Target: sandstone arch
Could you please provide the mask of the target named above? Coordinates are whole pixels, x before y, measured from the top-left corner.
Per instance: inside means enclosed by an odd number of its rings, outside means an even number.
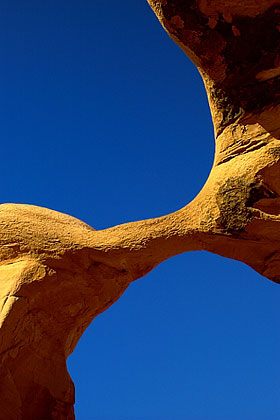
[[[79,338],[92,319],[116,301],[132,281],[144,275],[164,260],[176,254],[193,250],[206,250],[244,262],[269,279],[279,283],[280,247],[279,239],[280,203],[280,149],[279,145],[280,131],[279,119],[280,73],[280,5],[279,1],[248,0],[244,1],[172,0],[149,0],[150,4],[170,36],[177,42],[196,64],[204,80],[210,103],[216,135],[216,154],[213,169],[203,189],[193,201],[181,210],[163,217],[131,223],[100,231],[95,230],[74,218],[49,210],[32,206],[9,204],[0,206],[1,302],[1,375],[2,419],[73,419],[74,388],[66,368],[65,360],[73,350]],[[64,295],[63,306],[58,303],[60,294]]]

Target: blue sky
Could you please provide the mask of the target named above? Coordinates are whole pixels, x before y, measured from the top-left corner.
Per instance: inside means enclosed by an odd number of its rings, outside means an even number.
[[[212,164],[214,149],[213,131],[206,97],[200,77],[193,65],[163,31],[145,0],[68,1],[2,0],[1,5],[1,42],[0,123],[2,140],[1,179],[1,201],[34,204],[71,214],[100,229],[125,222],[159,216],[176,210],[188,203],[198,192],[206,181]],[[279,389],[279,286],[265,279],[243,264],[206,253],[188,253],[173,258],[163,263],[147,276],[133,283],[119,301],[92,322],[68,362],[69,370],[76,385],[76,420],[278,420],[280,416]]]

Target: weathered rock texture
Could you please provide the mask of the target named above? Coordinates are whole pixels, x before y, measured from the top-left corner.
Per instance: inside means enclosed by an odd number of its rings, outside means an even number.
[[[130,223],[101,231],[97,231],[72,217],[42,208],[24,205],[8,204],[0,206],[0,302],[1,306],[0,353],[0,420],[73,419],[74,387],[66,369],[66,358],[73,350],[82,333],[96,315],[105,310],[116,301],[132,281],[144,275],[162,261],[176,254],[191,250],[206,250],[244,262],[269,279],[280,282],[280,91],[280,2],[272,0],[148,0],[160,20],[170,35],[196,64],[204,80],[212,113],[216,136],[216,156],[213,169],[204,188],[190,204],[175,213],[160,218]]]

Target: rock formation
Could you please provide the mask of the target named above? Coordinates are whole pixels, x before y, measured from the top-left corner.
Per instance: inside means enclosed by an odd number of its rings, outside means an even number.
[[[280,4],[279,0],[148,0],[160,21],[171,37],[186,53],[200,70],[207,91],[216,135],[216,154],[213,169],[203,189],[192,202],[180,210],[164,217],[125,224],[101,231],[97,231],[75,218],[46,209],[26,205],[6,204],[0,206],[0,219],[1,291],[0,370],[1,420],[42,420],[46,419],[73,420],[74,387],[67,371],[66,360],[85,329],[96,315],[101,313],[117,300],[132,281],[144,275],[164,260],[176,254],[192,250],[206,250],[244,262],[269,279],[280,283],[280,142]]]

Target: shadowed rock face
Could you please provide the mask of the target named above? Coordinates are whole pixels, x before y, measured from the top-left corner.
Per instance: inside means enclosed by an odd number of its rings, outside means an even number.
[[[80,337],[93,318],[105,310],[118,299],[132,281],[144,275],[164,260],[176,254],[192,250],[206,250],[244,262],[269,279],[280,283],[280,243],[279,239],[280,205],[280,103],[280,69],[280,1],[243,0],[149,0],[150,4],[168,32],[196,64],[204,80],[212,113],[216,136],[216,154],[213,169],[203,189],[193,201],[181,210],[163,217],[126,224],[98,232],[78,219],[50,210],[27,205],[7,204],[0,206],[0,350],[0,420],[73,419],[74,387],[66,369],[66,359],[74,349]]]

